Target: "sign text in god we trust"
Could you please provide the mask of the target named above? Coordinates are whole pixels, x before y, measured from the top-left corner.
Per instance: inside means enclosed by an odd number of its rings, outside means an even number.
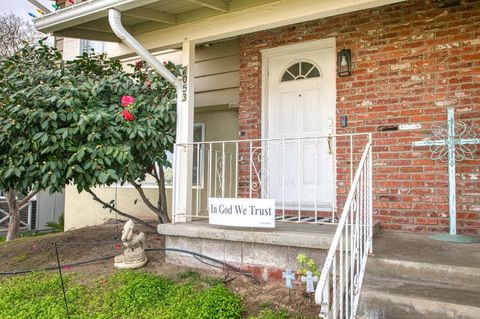
[[[275,199],[257,199],[235,198],[209,198],[208,204],[209,210],[209,224],[219,225],[241,227],[275,228]]]

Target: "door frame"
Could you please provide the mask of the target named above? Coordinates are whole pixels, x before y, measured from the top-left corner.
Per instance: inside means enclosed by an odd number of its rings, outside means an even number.
[[[268,85],[269,75],[270,59],[273,57],[277,57],[309,51],[325,49],[329,49],[334,56],[336,55],[336,39],[333,37],[324,39],[299,43],[261,50],[261,61],[262,65],[261,78],[261,114],[261,139],[268,139]],[[335,114],[336,112],[336,90],[335,88],[333,97],[335,101]],[[332,70],[335,74],[335,65]]]
[[[261,62],[262,66],[261,75],[261,109],[261,139],[268,139],[268,90],[270,62],[271,58],[284,56],[286,55],[299,54],[306,51],[329,50],[332,55],[333,61],[336,61],[336,39],[333,37],[324,39],[304,42],[266,49],[261,50]],[[337,177],[337,165],[336,158],[334,158],[333,165],[334,174],[333,175],[334,191],[332,207],[332,211],[336,211],[337,203],[337,187],[336,183]],[[333,79],[336,79],[336,66],[335,62],[331,69],[321,71],[332,72]],[[333,93],[334,107],[334,113],[336,117],[336,102],[337,94],[335,85],[335,89]],[[334,127],[334,135],[336,134],[335,125]],[[333,145],[334,149],[336,149],[336,145]],[[333,122],[337,122],[335,118]]]

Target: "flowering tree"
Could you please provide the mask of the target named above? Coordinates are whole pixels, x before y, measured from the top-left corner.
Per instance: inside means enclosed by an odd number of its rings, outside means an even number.
[[[170,165],[165,152],[172,150],[175,137],[175,123],[176,117],[175,90],[162,78],[142,63],[136,63],[131,73],[123,70],[121,64],[102,55],[84,54],[73,61],[63,62],[58,51],[40,42],[37,46],[24,48],[12,57],[0,62],[0,188],[5,191],[11,215],[7,240],[13,239],[18,235],[19,219],[19,208],[41,190],[60,191],[66,184],[74,183],[78,190],[90,193],[96,201],[122,215],[141,221],[117,209],[113,202],[106,203],[93,192],[95,186],[129,182],[136,188],[146,205],[157,214],[160,222],[169,222],[166,203],[163,168]],[[140,184],[148,175],[152,176],[157,183],[159,192],[158,201],[154,204],[145,194]],[[178,67],[170,63],[166,66],[173,72],[179,72]]]

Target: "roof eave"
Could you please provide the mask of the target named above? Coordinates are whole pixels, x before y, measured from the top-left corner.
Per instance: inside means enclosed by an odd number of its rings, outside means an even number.
[[[159,0],[92,0],[73,5],[55,12],[50,13],[34,20],[35,27],[41,32],[46,33],[50,33],[102,18],[108,16],[108,9],[114,8],[122,12],[153,3]]]

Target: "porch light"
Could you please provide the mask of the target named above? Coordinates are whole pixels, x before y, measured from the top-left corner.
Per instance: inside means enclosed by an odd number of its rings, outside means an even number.
[[[350,49],[343,49],[338,52],[337,61],[338,65],[337,68],[337,72],[340,77],[350,76],[351,74],[351,53]]]

